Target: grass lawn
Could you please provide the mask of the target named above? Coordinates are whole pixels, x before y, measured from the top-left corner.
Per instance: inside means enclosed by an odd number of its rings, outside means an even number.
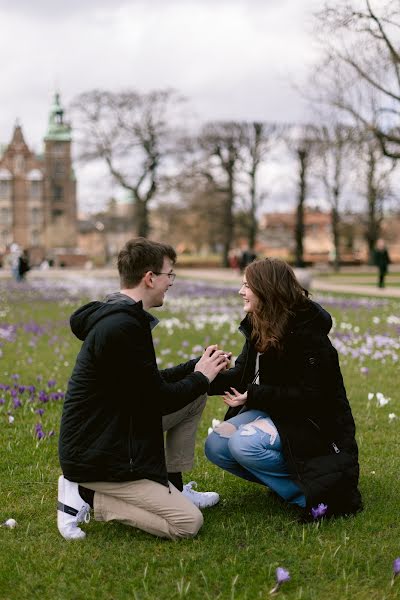
[[[400,555],[399,473],[400,459],[400,418],[399,367],[400,301],[329,295],[316,297],[334,316],[332,340],[339,350],[344,377],[357,425],[361,471],[360,485],[366,510],[354,518],[302,525],[262,487],[246,483],[217,469],[204,458],[202,447],[212,418],[223,418],[224,406],[220,398],[210,398],[199,430],[195,469],[184,478],[197,481],[199,489],[219,491],[221,504],[204,512],[205,524],[196,539],[176,542],[157,539],[123,525],[91,522],[86,527],[87,539],[69,543],[59,536],[56,525],[56,491],[58,474],[57,441],[63,394],[80,344],[69,332],[68,316],[84,299],[103,296],[101,288],[91,289],[87,276],[85,281],[25,284],[19,288],[9,280],[0,281],[0,523],[11,517],[19,523],[15,529],[1,528],[0,600],[132,600],[189,598],[193,600],[267,599],[275,581],[275,569],[280,566],[290,571],[291,579],[277,592],[280,599],[329,600],[379,600],[400,598],[400,576],[391,587],[392,561]],[[164,309],[155,312],[162,322],[153,332],[161,369],[199,354],[203,346],[214,341],[237,354],[242,346],[242,336],[236,330],[242,314],[235,286],[215,286],[184,281],[175,283]],[[116,282],[102,282],[105,291],[114,291]]]

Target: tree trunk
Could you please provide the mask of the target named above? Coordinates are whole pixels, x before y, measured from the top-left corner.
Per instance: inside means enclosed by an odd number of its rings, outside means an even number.
[[[368,247],[369,261],[370,266],[374,264],[374,251],[379,234],[380,226],[379,220],[377,216],[377,207],[378,195],[375,183],[376,171],[376,160],[373,151],[370,151],[368,163],[367,186],[367,201],[368,205],[366,234],[366,238]]]
[[[333,266],[335,271],[338,272],[340,269],[340,264],[341,260],[340,253],[340,248],[339,225],[340,219],[338,211],[336,205],[332,207],[331,214],[332,237],[333,241],[334,253]]]
[[[226,196],[225,211],[223,245],[223,250],[222,261],[223,267],[229,267],[229,253],[231,248],[234,226],[233,215],[234,193],[234,162],[231,162],[227,170],[228,178],[228,187]]]
[[[141,199],[136,196],[135,203],[135,222],[137,234],[138,236],[147,238],[149,233],[149,226],[148,211],[147,202]]]
[[[252,249],[255,247],[256,239],[257,238],[258,226],[256,216],[256,170],[252,169],[250,176],[251,177],[250,192],[250,200],[251,204],[249,228],[248,243],[249,248]]]
[[[304,229],[304,205],[306,197],[306,180],[307,162],[308,154],[306,150],[298,150],[299,166],[299,191],[296,217],[295,234],[295,266],[300,268],[304,266],[304,251],[303,247]]]

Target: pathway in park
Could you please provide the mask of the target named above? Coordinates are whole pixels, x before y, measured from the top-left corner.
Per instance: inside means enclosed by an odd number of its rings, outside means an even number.
[[[380,289],[372,285],[356,285],[348,283],[336,283],[328,278],[318,277],[318,274],[311,274],[311,291],[321,291],[340,292],[368,296],[400,298],[400,287],[390,286]],[[73,280],[80,277],[91,278],[105,277],[118,279],[116,269],[110,268],[85,270],[81,269],[61,269],[53,268],[48,270],[43,270],[35,269],[29,272],[28,279],[64,279]],[[237,284],[239,289],[243,276],[236,271],[231,269],[216,268],[208,269],[199,269],[177,268],[177,272],[179,276],[196,280],[230,283]],[[10,279],[10,272],[6,269],[0,269],[0,279]]]
[[[327,279],[319,278],[315,275],[311,275],[311,291],[325,291],[338,292],[381,297],[389,297],[400,298],[400,287],[387,287],[380,289],[372,285],[356,285],[336,283]],[[220,281],[237,283],[239,287],[242,280],[242,275],[231,269],[215,268],[217,269],[176,269],[180,275],[201,280]]]

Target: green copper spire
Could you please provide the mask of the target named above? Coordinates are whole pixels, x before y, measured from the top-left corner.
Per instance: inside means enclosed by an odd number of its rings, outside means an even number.
[[[71,128],[69,124],[64,122],[64,110],[61,105],[60,100],[60,96],[58,92],[56,92],[54,98],[50,111],[48,129],[45,137],[45,141],[71,141]]]

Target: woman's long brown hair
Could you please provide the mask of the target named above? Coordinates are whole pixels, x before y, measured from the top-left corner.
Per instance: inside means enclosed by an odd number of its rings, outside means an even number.
[[[304,307],[307,303],[308,292],[304,290],[296,278],[292,268],[285,261],[275,258],[268,258],[255,261],[246,267],[245,276],[248,286],[257,297],[258,301],[255,310],[249,315],[252,325],[252,340],[258,352],[264,352],[271,347],[281,350],[283,338],[287,330],[287,326],[290,318],[294,313],[296,309]]]

